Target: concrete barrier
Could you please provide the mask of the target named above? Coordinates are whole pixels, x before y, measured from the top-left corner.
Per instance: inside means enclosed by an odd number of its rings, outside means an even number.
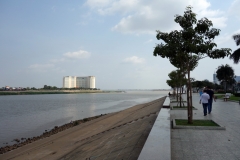
[[[138,158],[138,160],[171,160],[171,137],[170,109],[164,108],[162,108],[159,113],[157,118],[147,139],[143,148]]]
[[[167,96],[163,104],[163,108],[170,108],[170,98],[168,97]]]

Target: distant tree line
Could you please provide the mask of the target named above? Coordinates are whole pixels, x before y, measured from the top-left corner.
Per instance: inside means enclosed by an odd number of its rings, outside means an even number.
[[[43,85],[45,86],[41,89],[46,90],[99,90],[101,89],[93,88],[82,88],[84,87],[76,88],[59,88],[55,86],[53,86]]]
[[[0,88],[0,91],[23,91],[34,90],[38,91],[36,90],[101,90],[97,88],[82,88],[84,87],[76,88],[59,88],[55,86],[52,86],[44,85],[43,88],[28,87],[24,88],[18,87],[20,88],[14,87],[4,87]]]

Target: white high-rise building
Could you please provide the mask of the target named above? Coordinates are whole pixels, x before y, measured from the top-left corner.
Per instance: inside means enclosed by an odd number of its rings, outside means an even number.
[[[220,83],[217,77],[216,78],[216,73],[214,73],[213,76],[213,83],[220,84]]]
[[[95,77],[93,76],[84,77],[70,76],[67,76],[63,77],[63,88],[95,88]]]

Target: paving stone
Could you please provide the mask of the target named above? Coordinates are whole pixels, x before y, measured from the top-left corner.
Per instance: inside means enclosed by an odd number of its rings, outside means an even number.
[[[176,152],[177,150],[178,155],[183,155],[178,152],[182,152],[184,156],[184,159],[191,159],[204,160],[208,159],[215,160],[226,160],[224,159],[232,160],[239,159],[240,155],[240,150],[239,152],[240,144],[240,127],[236,127],[240,125],[240,107],[238,103],[232,102],[225,102],[222,100],[218,99],[217,102],[213,102],[213,106],[212,113],[204,117],[202,114],[202,107],[199,103],[199,94],[193,94],[193,105],[199,110],[194,110],[193,119],[211,119],[218,123],[222,126],[226,126],[226,130],[203,130],[179,129],[177,132],[176,129],[172,129],[171,136],[172,151]],[[171,112],[171,118],[182,118],[186,119],[187,111],[178,111],[174,110],[176,111]],[[172,152],[172,160],[181,159],[183,156],[178,156]],[[180,142],[183,148],[181,151],[179,145],[176,145]],[[190,149],[188,146],[192,147],[193,152],[187,151]]]

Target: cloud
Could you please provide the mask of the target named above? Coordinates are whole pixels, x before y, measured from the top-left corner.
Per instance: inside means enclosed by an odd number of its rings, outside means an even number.
[[[155,30],[160,30],[164,32],[168,32],[172,30],[179,29],[179,25],[174,22],[174,15],[178,14],[182,15],[186,7],[190,5],[193,6],[193,11],[198,14],[198,18],[206,17],[213,21],[214,27],[221,28],[225,27],[227,18],[224,15],[224,13],[218,10],[211,10],[208,8],[212,5],[206,0],[198,0],[200,1],[192,0],[177,1],[175,0],[150,0],[152,1],[146,0],[88,0],[86,3],[87,5],[101,15],[111,15],[115,14],[122,15],[122,17],[119,22],[112,27],[112,31],[116,31],[124,33],[135,34],[156,34]]]
[[[146,61],[142,58],[140,58],[136,56],[132,56],[132,57],[125,58],[124,61],[125,63],[129,63],[136,64],[144,63]]]
[[[66,61],[65,58],[62,58],[58,59],[54,59],[50,60],[50,62],[55,63],[63,62]]]
[[[50,70],[50,69],[54,69],[55,65],[53,64],[32,64],[34,65],[30,65],[28,68],[34,71],[41,72],[46,72]]]
[[[78,50],[80,51],[72,52],[68,52],[63,54],[63,57],[62,57],[58,59],[53,59],[48,62],[50,63],[42,64],[34,64],[29,66],[28,68],[31,70],[39,72],[54,71],[63,72],[65,71],[60,68],[59,68],[54,65],[58,65],[55,63],[60,63],[74,60],[79,59],[84,59],[90,57],[91,54],[89,52],[82,50]]]
[[[105,7],[114,2],[112,1],[114,0],[87,0],[85,4],[85,5],[91,7],[89,8],[94,8]]]
[[[223,46],[227,48],[231,47],[230,48],[232,47],[230,46],[234,46],[235,48],[235,44],[233,39],[233,35],[238,34],[240,33],[240,29],[237,30],[229,33],[225,33],[223,36],[219,37],[216,38],[215,43],[221,46]]]
[[[150,39],[145,42],[146,43],[150,43],[154,40]]]
[[[80,51],[72,52],[68,52],[63,54],[63,56],[69,59],[82,59],[90,57],[91,54],[89,52],[82,50],[78,50]]]
[[[233,32],[233,34],[240,34],[240,29],[238,29],[238,30]]]
[[[229,12],[231,16],[233,15],[237,18],[238,18],[239,21],[240,19],[239,17],[240,13],[240,9],[239,8],[240,4],[240,0],[234,0],[229,9]]]

